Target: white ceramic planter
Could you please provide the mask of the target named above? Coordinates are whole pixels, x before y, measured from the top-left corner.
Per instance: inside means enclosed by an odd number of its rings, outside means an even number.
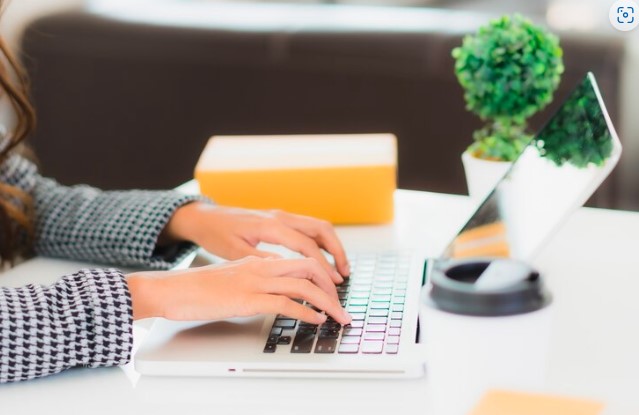
[[[464,168],[468,188],[469,196],[478,201],[482,201],[492,189],[495,185],[506,173],[510,168],[513,162],[496,161],[480,159],[473,156],[467,152],[462,153],[462,161]]]

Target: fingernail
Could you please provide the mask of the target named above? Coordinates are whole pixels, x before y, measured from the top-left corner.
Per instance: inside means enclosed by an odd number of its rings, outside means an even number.
[[[326,321],[327,317],[325,314],[321,313],[318,312],[317,314],[319,322],[320,323],[324,323]]]
[[[343,278],[339,273],[338,271],[334,270],[333,271],[333,272],[336,277],[338,282],[343,282]]]

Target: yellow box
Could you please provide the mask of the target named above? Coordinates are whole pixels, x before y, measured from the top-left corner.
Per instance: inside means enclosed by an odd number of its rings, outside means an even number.
[[[195,169],[195,178],[199,184],[201,193],[211,198],[218,204],[256,209],[281,209],[286,211],[325,219],[335,224],[373,224],[390,222],[393,218],[393,195],[396,188],[397,160],[397,148],[396,137],[391,134],[349,134],[345,135],[231,136],[212,136],[202,153]]]

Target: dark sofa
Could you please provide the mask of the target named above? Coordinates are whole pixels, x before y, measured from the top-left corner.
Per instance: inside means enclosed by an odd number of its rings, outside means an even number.
[[[23,56],[33,81],[33,95],[39,115],[39,127],[32,141],[46,173],[67,184],[83,182],[107,188],[169,188],[191,178],[194,165],[208,137],[214,134],[266,134],[392,132],[399,138],[399,187],[456,193],[467,192],[460,156],[480,123],[474,114],[466,112],[462,92],[454,76],[450,50],[461,42],[461,37],[487,21],[490,15],[419,8],[366,8],[335,6],[255,5],[210,3],[209,8],[176,15],[155,10],[149,14],[122,6],[101,10],[79,9],[53,13],[29,24],[22,39]],[[554,104],[532,119],[533,129],[539,126],[557,104],[589,70],[595,73],[614,121],[618,120],[619,75],[623,44],[617,39],[559,33],[565,54],[566,69]],[[589,204],[614,208],[619,190],[614,172]],[[202,7],[202,2],[175,2],[178,8]]]

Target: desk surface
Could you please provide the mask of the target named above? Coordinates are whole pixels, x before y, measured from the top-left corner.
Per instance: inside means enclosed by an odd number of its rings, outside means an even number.
[[[639,382],[639,332],[634,321],[639,314],[639,276],[636,269],[639,264],[639,213],[582,208],[573,215],[546,246],[535,264],[546,276],[555,301],[556,312],[549,357],[550,368],[543,392],[598,399],[607,403],[605,414],[639,414],[639,396],[636,392]],[[133,413],[151,413],[156,414],[267,413],[324,414],[329,407],[343,413],[389,414],[393,412],[422,413],[429,391],[428,376],[415,380],[364,380],[157,378],[139,376],[130,364],[121,368],[75,369],[43,379],[0,386],[0,406],[6,414],[39,413],[77,413],[84,411],[94,414]],[[388,248],[412,249],[426,255],[439,252],[462,224],[473,207],[466,197],[400,190],[396,194],[396,221],[389,226],[340,227],[338,231],[346,246],[363,246],[371,249]],[[28,282],[51,283],[63,273],[75,271],[81,264],[67,261],[37,258],[0,275],[0,286],[18,286]],[[149,327],[149,320],[135,323],[134,336],[138,345]],[[329,404],[315,405],[319,397],[329,398]]]

